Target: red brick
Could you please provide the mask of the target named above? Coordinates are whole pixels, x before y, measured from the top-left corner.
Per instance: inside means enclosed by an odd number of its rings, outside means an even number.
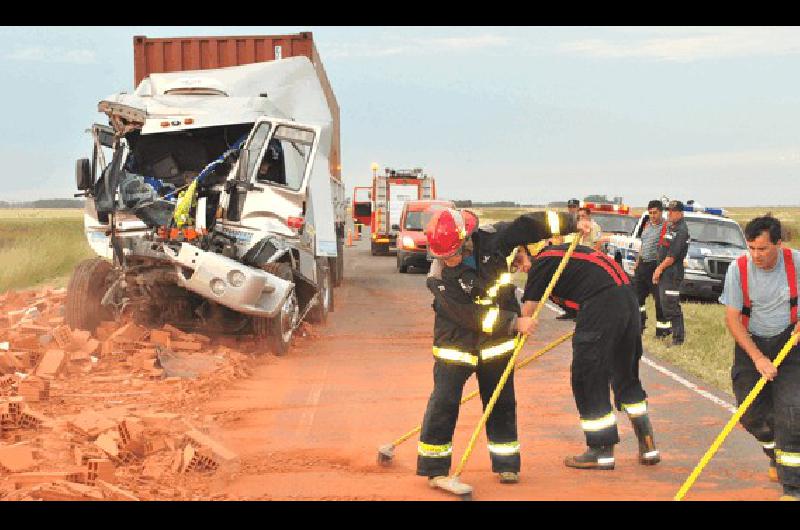
[[[172,341],[172,349],[175,350],[198,351],[202,349],[203,345],[201,343],[189,341]]]
[[[0,467],[7,472],[13,473],[22,472],[35,466],[36,462],[33,451],[30,447],[20,446],[0,446]]]
[[[63,350],[53,349],[45,353],[36,369],[36,375],[45,378],[52,379],[56,377],[60,371],[65,358],[65,353]]]
[[[150,333],[150,342],[154,344],[160,345],[167,348],[170,348],[171,337],[170,336],[170,332],[161,330],[151,330]]]
[[[99,435],[95,441],[94,440],[94,445],[103,451],[112,458],[117,459],[119,456],[119,447],[117,441],[107,432]]]
[[[95,485],[95,480],[100,479],[109,482],[115,482],[115,466],[109,459],[89,459],[87,462],[87,484],[91,486]]]
[[[105,431],[116,427],[116,423],[110,419],[92,410],[85,410],[68,423],[77,432],[91,439],[95,438]]]
[[[198,454],[203,458],[214,461],[220,467],[232,468],[238,466],[239,460],[238,455],[210,437],[196,430],[191,430],[186,433],[186,438],[194,445],[198,446]]]
[[[54,339],[60,348],[64,349],[68,349],[72,342],[72,331],[68,325],[62,325],[52,330],[52,335]]]

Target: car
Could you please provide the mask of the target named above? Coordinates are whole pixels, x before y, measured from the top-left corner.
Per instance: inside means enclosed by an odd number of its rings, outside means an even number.
[[[455,208],[455,204],[451,201],[443,200],[410,200],[405,203],[400,218],[400,230],[396,238],[397,246],[396,250],[397,272],[406,273],[409,267],[428,267],[431,261],[427,251],[427,241],[424,231],[425,213],[436,209]]]
[[[632,233],[637,225],[638,219],[637,217],[625,214],[598,212],[591,212],[591,219],[595,221],[600,227],[601,231],[601,237],[620,235],[627,235]],[[608,243],[601,243],[601,251]]]
[[[688,252],[684,262],[684,277],[680,289],[680,295],[712,300],[718,298],[722,291],[725,276],[731,263],[748,250],[743,231],[737,222],[719,213],[720,209],[706,209],[706,211],[685,211],[684,216],[690,235]],[[644,212],[629,235],[610,236],[605,252],[621,264],[629,276],[633,276],[635,263],[641,246],[641,233],[650,215]]]

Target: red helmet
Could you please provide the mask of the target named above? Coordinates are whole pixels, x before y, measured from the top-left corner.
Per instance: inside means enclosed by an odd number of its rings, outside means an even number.
[[[431,255],[438,258],[447,258],[456,255],[460,250],[467,238],[477,226],[479,220],[472,212],[450,209],[436,210],[427,225],[425,231]]]

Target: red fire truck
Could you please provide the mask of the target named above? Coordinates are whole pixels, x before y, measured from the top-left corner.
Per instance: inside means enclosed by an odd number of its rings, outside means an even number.
[[[400,218],[405,202],[409,200],[436,199],[435,179],[424,173],[422,168],[406,169],[399,169],[385,168],[383,175],[377,175],[377,168],[373,165],[372,207],[371,216],[371,255],[388,255],[391,248],[395,247],[397,235],[400,229]]]
[[[354,224],[369,226],[371,222],[372,202],[372,186],[364,186],[362,187],[354,187],[352,203],[352,216]],[[360,231],[360,226],[358,228]]]

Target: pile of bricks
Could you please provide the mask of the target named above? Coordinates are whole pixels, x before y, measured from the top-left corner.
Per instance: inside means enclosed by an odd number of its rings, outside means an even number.
[[[194,405],[230,380],[247,375],[252,354],[264,347],[255,341],[229,337],[213,339],[166,325],[159,329],[148,329],[133,323],[102,322],[93,335],[84,330],[73,330],[65,325],[63,314],[65,290],[44,289],[37,291],[0,293],[0,499],[92,500],[137,500],[141,498],[166,498],[191,494],[184,488],[175,486],[175,480],[194,480],[192,474],[236,471],[239,461],[236,455],[197,427],[203,420],[190,412]],[[168,372],[160,365],[159,356],[170,361],[191,359],[201,376],[191,379],[175,370]],[[189,413],[167,412],[178,409]]]

